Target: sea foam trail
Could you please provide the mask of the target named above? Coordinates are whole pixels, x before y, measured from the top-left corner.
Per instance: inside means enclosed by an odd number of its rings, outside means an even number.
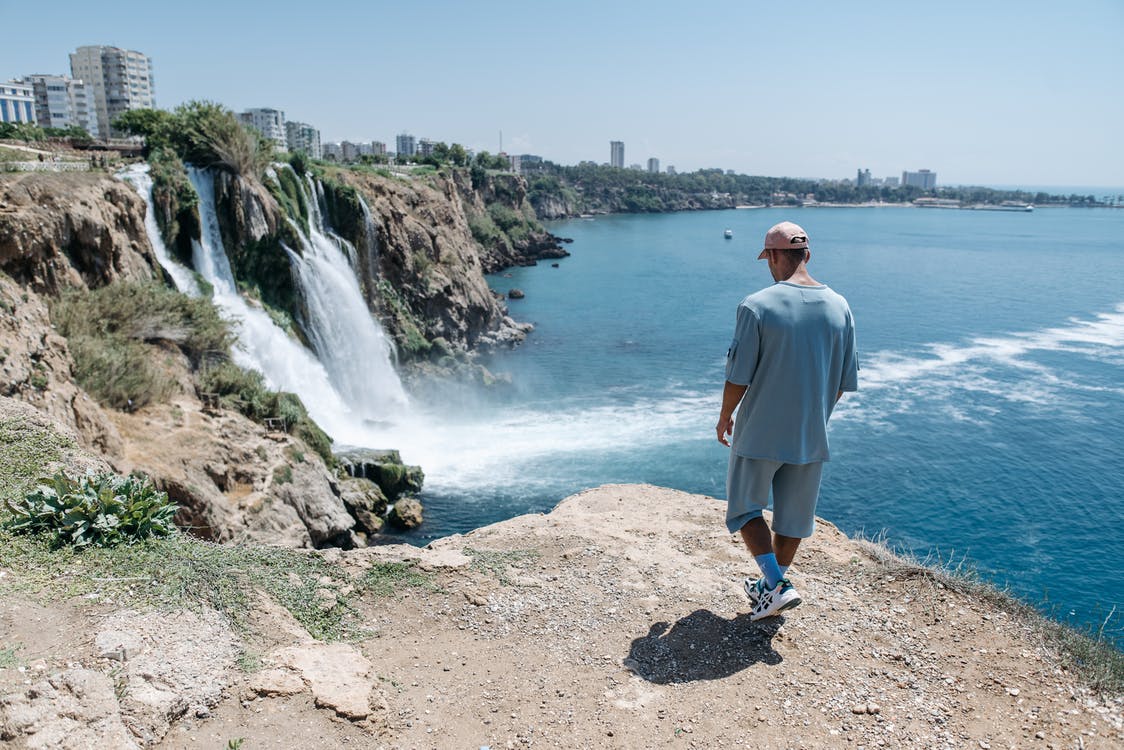
[[[1039,331],[975,338],[965,345],[935,343],[927,345],[928,356],[907,356],[896,352],[882,351],[860,358],[859,393],[841,403],[837,413],[843,419],[871,419],[909,410],[923,400],[960,401],[964,392],[978,392],[1007,401],[1064,408],[1073,393],[1124,395],[1124,389],[1115,378],[1099,383],[1072,376],[1063,369],[1034,361],[1033,356],[1043,353],[1062,353],[1100,362],[1112,367],[1124,364],[1124,303],[1119,303],[1113,311],[1098,313],[1091,319],[1070,318],[1068,325],[1046,328]],[[952,417],[971,419],[953,403]],[[981,411],[995,411],[995,406],[985,407]]]

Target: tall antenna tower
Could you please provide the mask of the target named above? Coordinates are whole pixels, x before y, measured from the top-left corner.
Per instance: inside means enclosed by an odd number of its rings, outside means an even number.
[[[500,129],[499,132],[499,152],[502,153],[503,151],[503,140],[502,129]]]

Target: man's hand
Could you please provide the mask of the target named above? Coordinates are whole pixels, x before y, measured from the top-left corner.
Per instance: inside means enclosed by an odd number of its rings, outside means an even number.
[[[724,384],[722,404],[719,420],[716,426],[717,437],[719,442],[726,447],[730,446],[727,436],[732,434],[734,422],[733,416],[748,386],[735,384],[728,381]]]
[[[720,418],[716,426],[717,436],[719,442],[726,447],[730,446],[727,436],[732,434],[733,426],[733,419],[732,416],[724,419]]]

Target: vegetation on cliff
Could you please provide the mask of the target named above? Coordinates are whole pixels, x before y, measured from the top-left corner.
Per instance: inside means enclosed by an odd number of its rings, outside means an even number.
[[[122,114],[114,122],[114,127],[129,134],[143,136],[147,149],[172,148],[184,161],[203,168],[213,167],[248,177],[260,177],[273,158],[273,144],[256,130],[243,125],[232,111],[216,103],[204,101],[189,101],[171,112],[157,109],[144,109],[132,110]]]
[[[235,336],[209,299],[191,298],[154,282],[120,282],[94,290],[68,290],[51,305],[52,321],[67,340],[74,363],[74,375],[79,384],[99,402],[111,408],[133,410],[154,402],[162,402],[181,389],[173,372],[164,361],[169,351],[178,351],[187,359],[197,392],[215,395],[223,405],[236,410],[255,420],[277,419],[286,431],[299,436],[331,465],[331,439],[313,422],[297,395],[269,390],[260,374],[245,370],[230,361],[230,349]]]

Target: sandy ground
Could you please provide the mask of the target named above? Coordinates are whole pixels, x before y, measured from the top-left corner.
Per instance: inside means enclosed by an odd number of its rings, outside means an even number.
[[[354,644],[315,644],[280,608],[265,602],[255,614],[260,669],[225,669],[219,702],[180,714],[156,746],[164,748],[214,748],[243,737],[242,748],[291,747],[424,748],[726,747],[791,748],[1124,748],[1123,703],[1079,689],[1031,629],[990,604],[950,590],[917,570],[880,561],[875,553],[822,522],[790,573],[805,602],[784,615],[753,624],[740,585],[755,570],[751,558],[724,529],[722,502],[658,487],[605,486],[570,497],[550,514],[526,516],[435,542],[425,551],[403,546],[329,553],[329,558],[357,573],[377,560],[416,559],[438,588],[409,588],[362,611],[371,636]],[[92,651],[86,666],[100,668]]]

